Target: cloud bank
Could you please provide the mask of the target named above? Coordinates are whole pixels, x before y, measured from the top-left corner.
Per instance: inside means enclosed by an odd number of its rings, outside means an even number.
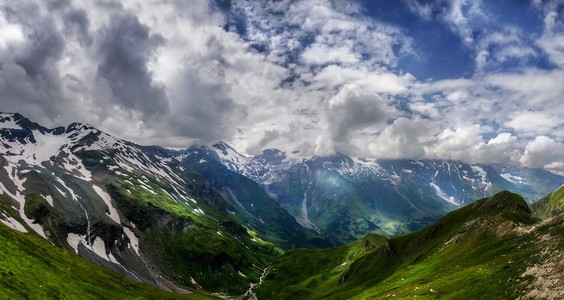
[[[283,1],[172,1],[117,1],[25,0],[0,3],[0,110],[19,112],[51,127],[74,121],[87,122],[109,133],[143,144],[158,144],[171,147],[186,147],[194,143],[207,144],[223,139],[249,154],[256,154],[267,148],[278,148],[301,156],[343,154],[363,157],[420,159],[427,158],[455,159],[473,163],[485,163],[543,168],[564,174],[564,48],[563,2],[559,1],[533,1],[524,8],[534,17],[530,24],[519,26],[498,16],[489,3],[463,0],[443,1],[402,1],[403,14],[421,26],[436,26],[460,40],[460,47],[451,49],[468,55],[471,73],[448,78],[416,78],[405,61],[422,63],[428,58],[416,33],[401,24],[382,21],[362,2],[333,0]]]

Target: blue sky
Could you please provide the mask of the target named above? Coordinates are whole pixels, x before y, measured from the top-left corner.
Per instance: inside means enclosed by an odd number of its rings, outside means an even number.
[[[47,126],[60,126],[72,121],[87,122],[111,134],[140,143],[179,147],[225,140],[244,153],[257,154],[267,148],[278,148],[298,156],[344,154],[361,157],[425,159],[456,159],[468,162],[538,167],[564,174],[564,69],[564,0],[496,1],[445,0],[357,1],[332,0],[274,1],[228,0],[158,1],[125,0],[121,1],[26,0],[1,2],[0,10],[0,110],[20,112]]]

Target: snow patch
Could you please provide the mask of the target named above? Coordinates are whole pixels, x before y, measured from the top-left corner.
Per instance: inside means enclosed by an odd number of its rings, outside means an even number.
[[[3,129],[17,129],[21,130],[22,128],[21,126],[17,124],[15,120],[12,118],[9,119],[3,118],[0,120],[0,128]]]
[[[117,224],[121,224],[121,221],[118,213],[115,207],[113,206],[110,195],[101,188],[93,184],[93,188],[98,195],[102,198],[104,202],[107,206],[109,210],[109,213],[107,213],[113,221],[117,223]]]
[[[46,201],[51,205],[49,206],[54,206],[53,203],[53,199],[51,195],[46,195],[48,196],[43,196]]]
[[[91,247],[89,248],[93,251],[99,256],[108,261],[110,261],[110,259],[107,254],[106,251],[105,243],[104,242],[100,237],[96,237]]]
[[[140,186],[149,192],[154,195],[156,195],[158,194],[151,189],[145,185],[143,184],[140,185]]]
[[[491,183],[487,181],[487,173],[484,169],[477,165],[473,165],[472,167],[471,165],[472,170],[479,176],[480,176],[482,185],[486,186],[485,187],[485,190],[488,190],[491,186],[492,185]]]
[[[460,205],[456,199],[454,197],[450,196],[449,196],[441,190],[439,186],[434,182],[431,182],[430,185],[435,189],[437,196],[450,203],[458,206]]]
[[[130,228],[124,227],[123,226],[123,230],[126,235],[130,241],[130,245],[137,254],[138,256],[139,254],[139,240],[132,230]],[[133,226],[135,229],[134,223]]]
[[[412,164],[418,165],[422,167],[424,167],[424,164],[420,161],[411,161]]]
[[[29,219],[25,214],[24,210],[25,200],[25,196],[21,193],[24,189],[23,185],[27,179],[27,178],[22,179],[18,176],[16,166],[10,163],[11,171],[12,172],[8,171],[8,174],[13,183],[16,185],[17,189],[15,193],[11,193],[0,181],[0,190],[4,193],[12,198],[17,201],[19,205],[19,209],[18,211],[22,220],[31,228],[37,233],[46,239],[46,236],[43,229],[40,224],[34,223],[34,220]]]
[[[73,233],[69,233],[67,236],[67,242],[74,250],[77,255],[78,253],[78,245],[82,243],[84,245],[88,244],[86,242],[85,236],[83,236]]]
[[[502,173],[504,174],[500,174],[500,176],[510,182],[518,184],[526,184],[525,180],[521,177],[516,175],[514,175],[507,173]]]
[[[27,231],[23,225],[18,221],[10,216],[8,216],[2,213],[0,216],[0,222],[1,222],[11,228],[24,233],[27,233]]]

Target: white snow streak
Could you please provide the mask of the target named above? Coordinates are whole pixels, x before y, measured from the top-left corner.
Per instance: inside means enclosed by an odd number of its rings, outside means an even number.
[[[93,188],[96,192],[103,200],[108,207],[109,209],[109,213],[107,213],[113,221],[114,221],[118,224],[122,223],[121,222],[119,215],[112,203],[111,198],[107,192],[106,192],[101,188],[93,184]]]

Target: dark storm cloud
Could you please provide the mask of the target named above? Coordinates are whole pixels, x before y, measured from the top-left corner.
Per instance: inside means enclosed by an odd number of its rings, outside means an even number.
[[[279,130],[274,129],[272,130],[267,130],[265,131],[263,136],[260,140],[258,144],[258,145],[260,149],[264,149],[269,143],[279,138],[280,138],[281,135]]]
[[[147,66],[155,51],[164,41],[160,35],[152,35],[149,28],[140,22],[136,16],[129,14],[114,14],[111,19],[109,26],[103,29],[101,33],[102,37],[99,47],[99,52],[102,58],[97,71],[98,77],[106,81],[113,94],[113,102],[126,109],[132,109],[142,113],[145,118],[161,113],[166,113],[169,108],[168,102],[163,88],[160,84],[153,82],[152,75]]]
[[[91,46],[92,40],[89,33],[90,21],[87,14],[83,9],[79,9],[74,7],[71,0],[46,0],[46,7],[51,13],[60,15],[60,17],[64,25],[64,29],[63,33],[67,36],[71,35],[75,35],[82,46]]]
[[[229,137],[234,129],[231,125],[230,121],[232,117],[241,115],[241,107],[231,99],[227,97],[223,86],[216,84],[207,84],[200,81],[192,72],[188,71],[182,79],[183,83],[179,91],[177,105],[172,113],[172,118],[169,119],[170,128],[178,135],[191,137],[197,139],[200,143],[207,144]]]
[[[61,56],[64,46],[64,41],[62,35],[58,32],[53,19],[48,17],[41,16],[36,5],[26,6],[23,10],[12,11],[13,15],[18,19],[21,24],[25,24],[28,30],[30,30],[28,37],[32,42],[30,48],[25,52],[20,54],[16,61],[16,63],[25,69],[27,75],[32,78],[43,77],[43,79],[53,82],[55,81],[52,74],[50,74],[52,63],[58,60]]]
[[[329,126],[330,134],[335,142],[346,142],[355,130],[362,129],[367,127],[380,125],[391,117],[392,109],[388,107],[382,97],[377,95],[358,95],[354,91],[344,95],[338,95],[330,105],[328,112]]]
[[[61,59],[65,44],[63,36],[58,32],[53,16],[42,14],[38,5],[20,2],[10,2],[0,6],[2,12],[8,23],[19,24],[25,34],[25,41],[12,46],[11,50],[0,55],[0,95],[4,109],[24,112],[32,110],[37,110],[50,117],[58,116],[57,107],[64,98],[60,76],[55,64]]]
[[[185,63],[184,71],[178,79],[177,88],[173,93],[174,108],[169,122],[174,132],[179,135],[195,138],[201,143],[205,144],[231,137],[236,129],[234,125],[245,119],[248,114],[246,106],[239,104],[230,97],[230,86],[225,83],[225,77],[224,68],[229,65],[224,56],[226,52],[216,39],[211,39],[206,42],[207,51]]]
[[[67,34],[75,34],[78,40],[82,45],[87,46],[92,45],[92,39],[89,33],[90,22],[87,14],[84,10],[80,9],[75,9],[73,8],[64,13],[63,17],[63,21],[65,25],[65,30]]]
[[[61,10],[71,5],[71,0],[47,0],[46,3],[47,8],[50,10]]]
[[[108,10],[121,10],[123,9],[123,5],[120,2],[112,0],[96,0],[95,2],[97,6],[103,9]]]

